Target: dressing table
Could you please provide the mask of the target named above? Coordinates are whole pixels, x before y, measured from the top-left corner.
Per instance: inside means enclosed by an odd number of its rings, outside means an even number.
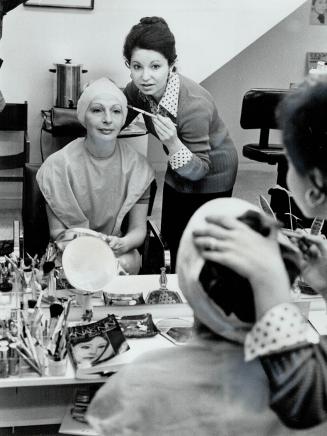
[[[11,376],[0,380],[0,427],[8,427],[53,424],[61,423],[72,402],[77,387],[91,383],[102,384],[107,379],[76,379],[72,365],[68,360],[66,375],[56,377],[32,375],[22,376]],[[109,313],[119,315],[131,315],[147,313],[151,313],[155,322],[160,319],[177,318],[193,318],[193,313],[179,289],[176,275],[167,275],[167,286],[169,290],[177,291],[181,296],[183,303],[177,304],[169,304],[125,306],[107,306],[101,305],[101,298],[95,298],[94,307],[94,319],[101,319]],[[135,276],[118,276],[112,280],[107,291],[113,294],[143,292],[145,299],[149,292],[159,288],[159,275],[139,275]],[[130,340],[127,341],[132,349],[116,357],[126,358],[126,364],[132,364],[132,360],[146,351],[177,346],[158,334],[154,337]],[[73,306],[69,314],[69,321],[75,321],[80,320],[82,312],[81,306]],[[49,311],[49,307],[42,307],[45,312]],[[73,292],[73,290],[63,291],[63,293]],[[79,423],[72,421],[78,427]],[[5,309],[0,306],[0,311]],[[114,364],[115,357],[111,360]]]

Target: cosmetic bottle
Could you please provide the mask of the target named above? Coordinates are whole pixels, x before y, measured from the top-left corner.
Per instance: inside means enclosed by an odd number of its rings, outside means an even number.
[[[314,84],[318,82],[327,82],[327,62],[323,61],[318,61],[317,64],[316,68],[314,68],[310,69],[309,74],[307,79],[310,84]]]

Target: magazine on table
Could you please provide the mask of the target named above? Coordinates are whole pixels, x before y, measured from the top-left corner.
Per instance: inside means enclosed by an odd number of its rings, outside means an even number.
[[[114,315],[106,315],[108,316],[98,321],[80,324],[68,327],[67,336],[67,347],[76,372],[76,378],[95,378],[103,376],[116,370],[111,363],[111,359],[120,354],[130,349],[123,333]]]
[[[190,340],[193,335],[193,322],[194,322],[193,318],[169,318],[165,319],[162,319],[157,322],[156,325],[161,335],[176,345],[184,345]]]

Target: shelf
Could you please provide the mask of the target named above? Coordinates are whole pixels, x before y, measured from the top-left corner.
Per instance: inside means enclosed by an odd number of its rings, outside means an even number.
[[[73,419],[70,411],[73,406],[74,405],[69,405],[67,408],[66,412],[60,427],[59,432],[60,433],[71,435],[84,436],[98,436],[98,432],[97,434],[88,424],[79,422]]]
[[[75,386],[64,386],[45,386],[14,388],[7,388],[1,389],[0,402],[0,427],[41,425],[60,424],[65,414],[68,405],[72,400],[75,390]]]
[[[67,365],[67,370],[65,376],[38,376],[35,372],[35,375],[31,373],[25,376],[18,377],[14,376],[6,378],[1,379],[0,386],[0,393],[3,388],[35,387],[36,386],[50,386],[67,385],[89,383],[98,383],[102,381],[98,379],[83,380],[75,378],[75,373],[72,364],[70,360],[68,360]],[[107,380],[103,377],[103,381]]]
[[[67,365],[67,370],[65,376],[46,376],[30,375],[18,377],[10,377],[1,379],[0,389],[7,388],[33,387],[38,386],[51,386],[74,385],[86,383],[99,383],[107,381],[107,377],[87,378],[79,379],[75,378],[75,371],[69,358]],[[107,362],[106,367],[108,371],[116,372],[123,366],[130,363],[135,359],[148,351],[159,350],[174,347],[174,345],[168,340],[157,334],[156,336],[147,338],[131,339],[127,339],[130,349],[127,351],[114,357]]]

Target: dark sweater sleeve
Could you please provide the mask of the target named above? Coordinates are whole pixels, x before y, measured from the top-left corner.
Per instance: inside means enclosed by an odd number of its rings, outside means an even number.
[[[200,180],[208,174],[210,167],[210,158],[208,153],[211,149],[210,140],[210,130],[212,127],[213,113],[216,109],[212,102],[200,95],[196,98],[193,96],[181,94],[177,118],[178,124],[177,134],[182,143],[193,153],[192,160],[185,165],[175,170],[180,176],[193,181]]]
[[[271,395],[271,407],[285,424],[292,428],[305,429],[319,424],[327,419],[327,337],[321,337],[320,344],[306,344],[284,352],[268,355],[261,357],[261,362],[269,380]]]
[[[201,98],[187,97],[181,96],[177,119],[178,123],[178,136],[183,143],[193,153],[210,151],[211,147],[210,142],[210,130],[214,111],[216,110],[211,101]]]

